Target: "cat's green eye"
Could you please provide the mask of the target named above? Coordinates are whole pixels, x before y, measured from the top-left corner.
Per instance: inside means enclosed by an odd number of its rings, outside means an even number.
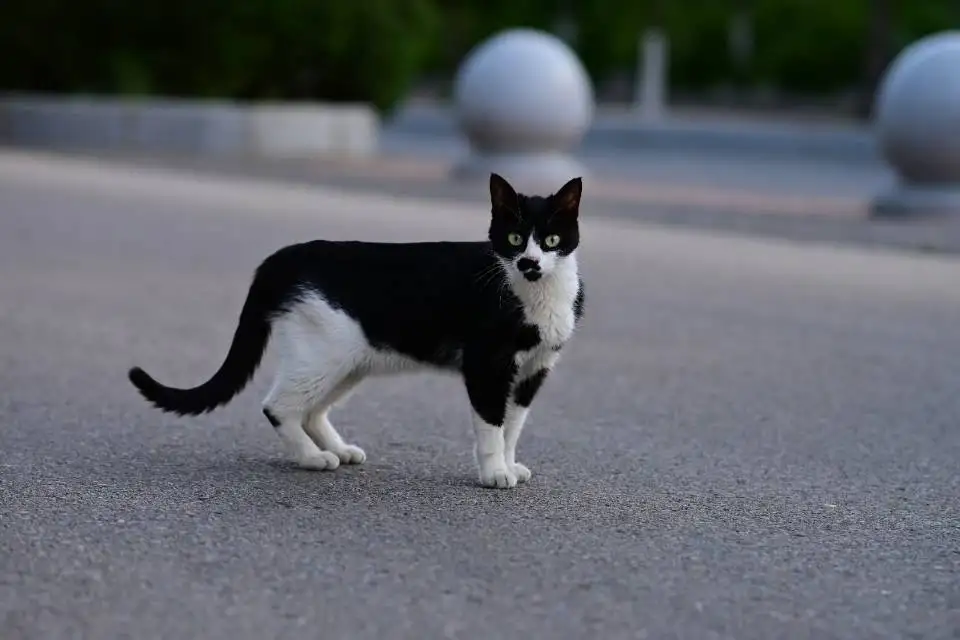
[[[560,236],[555,234],[546,237],[545,242],[546,246],[550,248],[554,248],[559,245],[560,241]]]
[[[509,243],[514,246],[521,246],[523,243],[523,239],[521,235],[517,233],[513,232],[513,233],[508,234],[507,238]]]

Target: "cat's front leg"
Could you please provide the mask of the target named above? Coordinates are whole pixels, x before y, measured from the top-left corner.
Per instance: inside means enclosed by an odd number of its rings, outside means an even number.
[[[529,411],[527,407],[518,405],[512,397],[508,407],[504,424],[505,461],[508,468],[517,478],[518,483],[528,482],[532,474],[529,468],[516,461],[516,452],[517,444]]]
[[[520,435],[525,425],[531,404],[543,385],[550,371],[560,356],[556,350],[540,350],[524,362],[520,368],[510,396],[504,426],[505,448],[505,459],[508,467],[517,477],[519,484],[528,481],[532,474],[528,467],[516,461],[516,450]]]
[[[505,482],[509,489],[519,483],[527,482],[532,476],[530,469],[516,460],[516,447],[529,411],[528,406],[521,406],[511,397],[507,402],[502,427],[496,427],[485,422],[479,415],[475,413],[474,422],[477,444],[477,458],[482,484],[500,487]],[[503,465],[499,466],[502,458]]]
[[[473,425],[475,437],[475,459],[481,485],[493,488],[514,488],[519,478],[507,463],[504,428],[513,377],[517,369],[510,359],[493,360],[481,355],[465,354],[464,367],[464,379],[473,412]]]
[[[502,425],[498,426],[488,422],[481,416],[474,411],[475,456],[480,482],[483,486],[503,489],[516,487],[518,480],[517,476],[506,462],[505,454],[504,430]]]

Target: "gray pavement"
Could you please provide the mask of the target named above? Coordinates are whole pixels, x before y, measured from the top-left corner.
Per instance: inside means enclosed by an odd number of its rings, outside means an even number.
[[[317,186],[4,153],[0,155],[0,633],[3,640],[71,638],[612,638],[956,638],[960,632],[960,368],[960,263],[956,259],[786,242],[649,226],[627,218],[591,216],[590,183],[586,183],[582,251],[588,294],[586,324],[536,404],[519,453],[535,474],[530,484],[512,492],[479,489],[473,482],[467,402],[455,381],[425,376],[370,382],[334,417],[344,432],[367,450],[368,462],[360,468],[317,474],[291,468],[258,407],[270,378],[265,370],[229,408],[198,419],[179,419],[150,410],[124,379],[127,367],[138,363],[165,382],[186,385],[205,379],[224,355],[251,271],[264,254],[285,243],[313,237],[392,239],[480,237],[487,210],[463,200],[419,199]]]

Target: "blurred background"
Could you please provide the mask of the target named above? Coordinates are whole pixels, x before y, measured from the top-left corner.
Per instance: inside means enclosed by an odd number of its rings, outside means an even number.
[[[385,116],[411,96],[448,97],[454,73],[470,49],[487,37],[508,27],[529,26],[553,32],[571,44],[587,68],[601,104],[630,103],[634,98],[641,35],[650,28],[661,28],[669,39],[670,104],[819,110],[867,118],[877,80],[886,65],[904,46],[925,35],[957,25],[960,3],[955,0],[636,0],[328,0],[82,0],[5,0],[0,14],[0,89],[36,92],[64,92],[374,103]]]
[[[960,638],[960,367],[960,31],[958,0],[0,0],[0,638],[203,638],[232,640],[317,637],[355,640],[502,637],[578,640],[585,638]],[[454,378],[429,376],[373,381],[334,420],[370,456],[364,466],[313,474],[290,464],[260,409],[271,365],[227,408],[196,420],[157,413],[126,382],[129,366],[143,366],[166,384],[189,387],[204,380],[227,352],[252,268],[277,247],[311,238],[381,240],[480,239],[489,223],[488,161],[550,175],[548,189],[585,174],[582,258],[587,300],[586,321],[538,398],[519,448],[534,478],[512,493],[481,491],[475,484],[467,396]],[[524,25],[555,34],[515,38],[472,68],[480,44]],[[906,214],[872,216],[877,202]],[[478,181],[450,179],[469,168]]]

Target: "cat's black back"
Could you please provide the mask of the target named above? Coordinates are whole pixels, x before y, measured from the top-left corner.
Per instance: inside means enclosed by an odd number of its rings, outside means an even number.
[[[448,242],[380,243],[316,240],[283,248],[269,258],[264,265],[278,284],[287,289],[286,308],[315,294],[359,323],[372,347],[398,352],[423,363],[444,367],[457,367],[461,350],[467,342],[483,341],[485,348],[509,349],[528,349],[536,345],[535,329],[525,324],[519,301],[504,282],[505,276],[489,242]]]

